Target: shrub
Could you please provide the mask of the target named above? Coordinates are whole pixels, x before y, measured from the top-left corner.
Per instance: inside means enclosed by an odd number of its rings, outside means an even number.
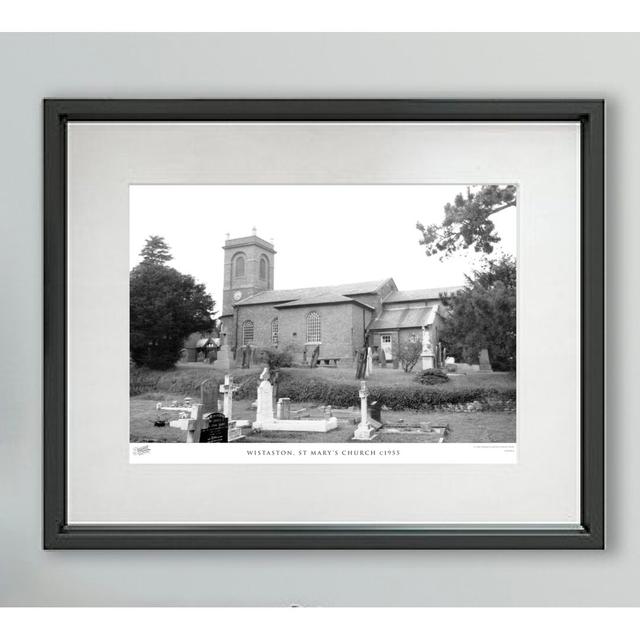
[[[405,372],[411,372],[418,360],[422,351],[422,342],[402,341],[397,348],[397,357],[402,367]]]
[[[416,382],[423,385],[432,385],[441,384],[450,380],[446,373],[438,369],[428,369],[422,371],[418,373],[414,376]]]
[[[477,401],[483,403],[515,400],[516,394],[515,388],[476,387],[458,387],[426,386],[409,383],[405,386],[367,384],[370,391],[369,402],[376,400],[390,409],[397,410],[410,409],[417,410],[432,409],[451,404],[459,404]],[[359,406],[359,385],[358,381],[348,382],[334,381],[323,378],[310,376],[294,377],[288,373],[282,373],[279,380],[278,393],[280,397],[288,397],[294,402],[315,402],[340,407]]]
[[[272,371],[283,368],[289,368],[292,367],[293,357],[290,349],[286,348],[282,350],[263,349],[260,355],[260,361],[262,362]]]

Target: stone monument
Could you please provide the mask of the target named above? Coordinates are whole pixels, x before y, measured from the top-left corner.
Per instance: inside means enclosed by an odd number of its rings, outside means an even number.
[[[368,441],[376,437],[375,430],[371,424],[369,418],[367,404],[367,399],[369,395],[369,392],[366,386],[366,382],[362,380],[359,394],[361,405],[361,420],[357,428],[354,433],[353,440]]]
[[[420,357],[421,358],[422,370],[434,369],[435,359],[428,328],[426,326],[422,328],[422,351]]]

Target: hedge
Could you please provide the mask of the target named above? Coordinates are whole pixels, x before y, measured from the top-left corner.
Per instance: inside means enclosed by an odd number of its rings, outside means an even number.
[[[516,389],[484,387],[463,388],[439,386],[424,386],[413,383],[403,387],[378,384],[369,384],[369,402],[377,400],[390,409],[396,410],[411,409],[417,410],[438,408],[443,405],[477,402],[516,400]],[[294,402],[316,402],[339,407],[359,406],[359,382],[335,382],[322,378],[306,377],[295,378],[281,371],[278,390],[279,397],[288,397]]]
[[[370,393],[369,402],[377,400],[390,409],[395,410],[411,409],[416,410],[432,409],[451,404],[462,404],[476,401],[486,404],[516,400],[516,388],[482,387],[425,386],[409,381],[405,387],[368,383]],[[292,402],[327,404],[337,407],[359,406],[359,382],[332,381],[324,378],[309,376],[298,376],[288,371],[280,371],[277,396],[290,398]],[[147,369],[131,368],[130,395],[152,392],[163,392],[189,395],[197,397],[199,386],[206,377],[221,383],[224,377],[221,372],[210,372],[193,369],[181,369],[165,372],[152,371]],[[233,397],[239,400],[256,398],[259,381],[259,371],[234,376],[234,382],[239,386]]]

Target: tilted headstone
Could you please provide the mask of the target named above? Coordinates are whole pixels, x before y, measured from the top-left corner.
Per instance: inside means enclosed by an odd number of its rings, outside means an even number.
[[[317,365],[319,358],[320,347],[318,344],[314,349],[312,353],[310,365],[310,368],[315,368]]]

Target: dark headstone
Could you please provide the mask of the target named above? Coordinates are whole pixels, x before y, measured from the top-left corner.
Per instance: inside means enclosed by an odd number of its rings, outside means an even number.
[[[369,412],[370,418],[382,424],[381,416],[381,412],[382,406],[380,402],[376,400],[372,402],[369,406]]]
[[[228,443],[228,419],[224,414],[216,412],[209,416],[207,428],[201,429],[199,441],[201,443]]]
[[[318,344],[314,349],[312,353],[311,359],[310,368],[315,368],[317,365],[319,358],[320,347]]]
[[[481,350],[479,356],[479,371],[492,371],[492,369],[489,357],[488,350],[485,348]]]

